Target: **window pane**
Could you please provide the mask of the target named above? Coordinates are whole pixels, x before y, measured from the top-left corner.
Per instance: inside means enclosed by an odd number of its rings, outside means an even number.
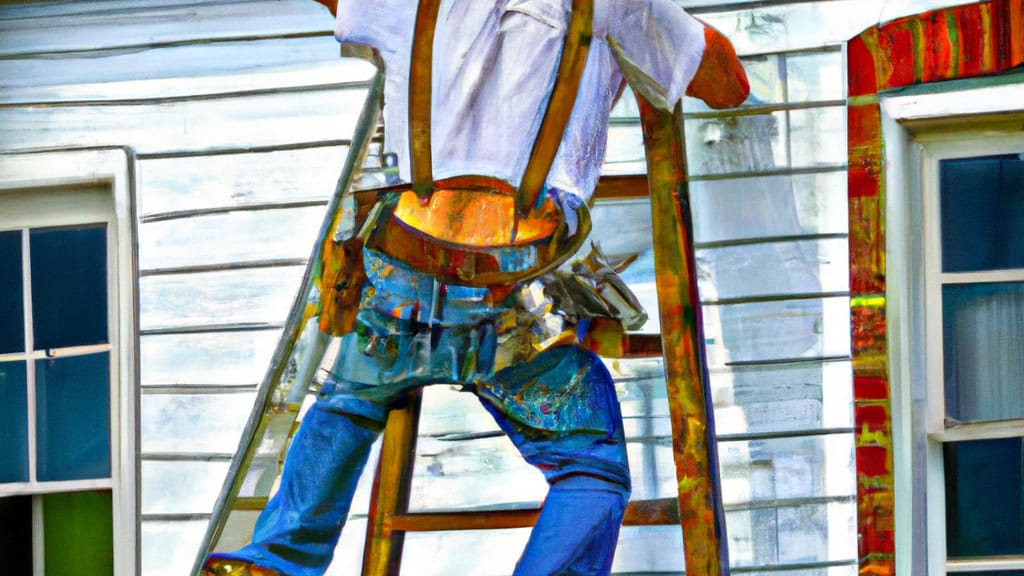
[[[948,285],[943,287],[944,369],[947,414],[953,419],[966,422],[1024,417],[1024,387],[1020,386],[1024,378],[1024,283]]]
[[[0,447],[0,482],[27,482],[29,478],[28,453],[27,391],[26,368],[24,361],[0,363],[0,397],[4,398],[0,405]]]
[[[28,575],[33,573],[32,542],[32,511],[31,496],[17,496],[13,497],[0,498],[0,532],[3,536],[0,540],[0,555],[3,559],[3,565],[6,572],[12,574],[23,574]]]
[[[0,354],[24,351],[23,285],[21,231],[0,232]]]
[[[748,441],[719,441],[719,452],[724,504],[742,506],[746,502],[757,502],[815,497],[852,497],[856,492],[854,466],[854,439],[852,434],[836,434],[830,435]]]
[[[944,444],[946,491],[947,554],[952,558],[1018,554],[1024,553],[1024,476],[1022,470],[1024,445],[1021,438],[1010,438],[949,443]]]
[[[693,208],[695,242],[712,242],[763,237],[846,233],[848,229],[847,178],[845,170],[815,174],[769,176],[736,180],[695,181],[690,184]]]
[[[728,299],[767,295],[798,295],[825,292],[846,292],[849,285],[848,260],[848,241],[844,238],[815,241],[776,242],[696,250],[699,292],[704,300]]]
[[[735,117],[689,119],[685,121],[685,133],[690,175],[699,175],[772,170],[789,166],[787,112],[774,113]]]
[[[730,11],[719,11],[702,14],[702,19],[727,35],[739,54],[749,54],[802,49],[842,43],[869,27],[878,23],[880,9],[876,3],[863,0],[840,0],[790,3]]]
[[[1024,161],[1017,155],[942,161],[940,165],[941,193],[942,256],[944,272],[960,272],[1024,267]]]
[[[703,306],[705,339],[707,343],[707,358],[709,367],[715,368],[737,362],[758,362],[804,358],[847,356],[850,350],[849,313],[849,298],[824,298],[811,300],[789,300],[722,305],[707,305]]]
[[[828,107],[800,110],[789,111],[791,158],[791,165],[795,167],[810,167],[826,165],[839,165],[847,163],[847,150],[845,134],[846,112],[845,107]]]
[[[613,124],[609,127],[603,170],[602,174],[642,174],[646,172],[646,163],[644,153],[643,138],[639,120],[635,123]]]
[[[45,571],[47,576],[101,576],[113,574],[113,544],[112,499],[110,491],[51,494],[43,495],[45,538]]]
[[[110,404],[110,367],[109,352],[97,354],[35,361],[36,381],[38,468],[37,475],[40,481],[54,481],[105,478],[111,475]]]
[[[32,574],[32,496],[12,496],[7,498],[0,498],[0,534],[4,534],[0,541],[0,556],[3,560],[4,573],[13,574]]]
[[[826,428],[847,428],[853,426],[852,372],[850,363],[845,361],[774,366],[759,366],[717,369],[710,371],[710,379],[716,406],[716,431],[718,435],[812,430]]]
[[[36,350],[102,343],[108,342],[106,229],[103,225],[89,228],[33,230],[30,235],[32,260],[31,264],[34,346]]]
[[[735,567],[764,568],[778,565],[826,562],[846,562],[856,558],[856,502],[852,497],[842,501],[796,505],[781,502],[778,506],[731,510],[726,513],[730,555],[730,563]],[[779,575],[792,573],[776,571]]]
[[[592,226],[590,241],[598,244],[606,256],[613,257],[640,253],[650,249],[652,242],[651,206],[648,198],[632,199],[602,200],[595,203],[591,212]]]
[[[845,81],[842,53],[837,51],[812,54],[793,55],[787,57],[787,73],[788,101],[795,102],[838,100],[845,97],[843,89]]]

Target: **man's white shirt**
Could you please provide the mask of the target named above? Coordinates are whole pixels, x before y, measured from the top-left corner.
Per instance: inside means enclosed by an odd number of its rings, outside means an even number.
[[[572,0],[442,0],[438,19],[433,52],[432,157],[435,179],[468,174],[494,176],[517,186],[525,169],[554,82]],[[594,0],[593,37],[575,106],[547,181],[550,185],[588,200],[595,187],[604,157],[609,115],[625,75],[654,104],[670,108],[681,98],[699,66],[705,46],[703,25],[669,0]],[[378,52],[385,67],[385,151],[397,153],[402,180],[409,179],[408,104],[410,57],[417,5],[416,0],[338,0],[336,36],[340,43],[372,47]]]

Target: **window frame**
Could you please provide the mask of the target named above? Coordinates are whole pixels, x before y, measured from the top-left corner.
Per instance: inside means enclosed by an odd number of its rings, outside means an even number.
[[[1024,135],[1019,130],[1024,117],[1024,105],[1019,103],[1024,84],[1017,82],[988,86],[952,81],[926,91],[909,90],[897,95],[880,95],[882,135],[888,179],[886,213],[886,263],[889,270],[886,292],[890,322],[889,371],[892,389],[893,471],[895,482],[895,527],[897,572],[917,575],[1024,569],[1024,556],[947,561],[943,443],[953,441],[1024,436],[1024,419],[970,424],[947,428],[945,421],[942,326],[942,284],[999,281],[1024,281],[1024,270],[1016,269],[977,273],[942,273],[939,228],[939,161],[947,159],[993,155],[1024,151]]]
[[[52,482],[37,482],[34,469],[30,471],[30,482],[0,484],[0,496],[30,495],[33,499],[33,553],[38,562],[42,555],[42,494],[100,489],[111,490],[114,551],[114,576],[129,576],[138,573],[138,475],[137,453],[138,437],[137,414],[138,353],[137,258],[135,250],[134,153],[129,149],[112,147],[74,150],[46,150],[0,154],[0,228],[20,230],[102,223],[107,229],[108,344],[60,349],[62,357],[108,351],[110,362],[110,416],[111,464],[110,477],[105,479]],[[45,350],[4,355],[7,360],[27,361],[45,355]],[[29,397],[29,413],[33,410],[34,398]],[[34,442],[34,430],[29,430],[29,443]],[[36,562],[36,571],[41,570],[41,563]]]
[[[947,285],[968,285],[987,282],[1024,282],[1024,268],[975,272],[943,273],[941,259],[940,200],[940,163],[945,160],[1024,152],[1024,135],[980,133],[973,131],[959,135],[963,139],[951,140],[932,134],[919,136],[917,140],[922,145],[921,162],[924,207],[926,318],[929,333],[937,336],[929,339],[926,359],[928,386],[928,440],[931,445],[928,472],[930,485],[941,487],[945,495],[945,480],[942,451],[944,443],[956,441],[1024,437],[1024,418],[947,426],[945,405],[943,319],[943,287]],[[943,550],[946,573],[975,572],[985,569],[992,570],[1024,569],[1024,554],[1000,559],[950,560],[946,551],[945,505],[930,501],[930,508],[938,515],[929,524],[930,540]]]

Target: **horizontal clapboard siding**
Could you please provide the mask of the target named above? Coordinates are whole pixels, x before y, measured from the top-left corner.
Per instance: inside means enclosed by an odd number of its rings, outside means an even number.
[[[290,1],[43,2],[0,6],[0,150],[125,145],[136,152],[140,323],[141,573],[179,576],[188,572],[211,509],[288,311],[347,150],[349,137],[373,71],[366,63],[339,58],[330,15],[314,2]]]

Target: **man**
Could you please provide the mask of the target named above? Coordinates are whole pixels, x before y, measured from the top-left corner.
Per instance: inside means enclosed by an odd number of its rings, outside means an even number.
[[[515,572],[517,576],[567,574],[608,575],[631,486],[620,413],[611,377],[598,357],[576,344],[587,323],[562,312],[535,282],[492,286],[461,284],[371,244],[364,252],[366,278],[353,331],[344,336],[335,369],[300,426],[286,460],[279,490],[260,517],[251,544],[234,553],[212,555],[206,566],[209,574],[320,576],[328,567],[358,479],[389,412],[414,386],[458,382],[470,387],[527,460],[542,472],[551,486],[541,514]],[[440,4],[431,56],[433,85],[430,124],[433,181],[480,174],[518,187],[528,167],[555,81],[573,7],[571,0],[446,0]],[[594,0],[589,45],[574,104],[536,205],[556,207],[568,236],[586,233],[582,215],[599,178],[610,111],[627,79],[651,104],[671,109],[686,92],[716,107],[738,106],[749,93],[745,75],[728,41],[667,0]],[[401,180],[416,179],[409,142],[409,93],[417,2],[410,0],[322,0],[337,16],[336,36],[348,54],[367,56],[385,71],[385,151],[397,155]],[[473,234],[471,215],[460,213],[450,221]],[[420,210],[427,219],[433,204],[422,203]]]

